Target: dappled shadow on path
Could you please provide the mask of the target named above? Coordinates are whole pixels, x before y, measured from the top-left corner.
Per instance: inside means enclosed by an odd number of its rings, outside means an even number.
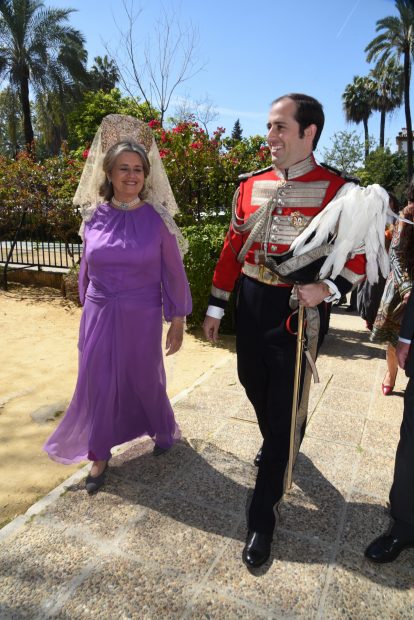
[[[139,509],[131,528],[134,549],[150,544],[147,540],[152,537],[156,544],[169,546],[174,539],[179,546],[188,527],[211,535],[210,544],[216,550],[229,539],[237,541],[237,553],[240,554],[245,538],[245,513],[254,483],[256,471],[252,464],[207,442],[180,442],[169,453],[157,458],[151,454],[152,441],[140,442],[112,460],[105,489],[93,497],[87,496],[82,482],[72,487],[49,513],[81,529],[84,522],[92,523],[112,538],[117,533],[111,529],[111,521],[115,519],[117,526],[122,526],[124,508]],[[294,486],[281,505],[281,517],[274,539],[272,558],[257,574],[264,575],[275,561],[338,566],[348,571],[356,572],[377,583],[384,584],[384,572],[375,570],[363,557],[364,547],[387,527],[388,519],[383,505],[361,501],[347,501],[334,485],[318,470],[306,455],[299,454],[294,476]],[[394,564],[394,568],[387,571],[387,587],[405,589],[412,586],[414,577],[410,577],[414,563],[414,552],[408,552],[405,561]],[[204,544],[209,545],[208,536]],[[180,535],[175,530],[178,526]]]

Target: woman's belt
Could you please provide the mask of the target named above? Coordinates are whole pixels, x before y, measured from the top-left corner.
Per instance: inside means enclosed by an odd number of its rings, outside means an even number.
[[[158,283],[149,285],[145,287],[134,289],[127,289],[116,291],[109,291],[102,288],[90,281],[86,292],[86,298],[94,302],[124,300],[132,299],[139,303],[149,303],[155,306],[161,306],[161,288]]]
[[[278,286],[287,287],[293,286],[293,282],[289,283],[285,278],[282,278],[263,265],[258,265],[245,262],[244,263],[242,268],[242,272],[247,276],[259,281],[259,282],[267,284],[274,286]]]

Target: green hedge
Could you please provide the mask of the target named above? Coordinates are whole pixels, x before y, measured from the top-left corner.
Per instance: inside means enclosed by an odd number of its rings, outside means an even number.
[[[196,225],[183,227],[182,231],[189,244],[189,248],[184,261],[193,299],[193,312],[188,318],[188,324],[192,327],[200,326],[204,319],[210,293],[212,279],[215,266],[220,254],[223,242],[228,226],[221,223],[200,223]],[[233,303],[231,299],[221,325],[221,331],[230,334],[233,330]]]

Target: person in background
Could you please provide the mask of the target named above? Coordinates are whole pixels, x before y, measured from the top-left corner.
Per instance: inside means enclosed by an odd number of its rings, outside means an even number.
[[[357,310],[360,316],[365,320],[367,329],[372,330],[375,319],[377,315],[379,306],[385,286],[386,279],[381,274],[377,282],[371,285],[366,279],[362,284],[358,286],[357,293]],[[395,225],[395,218],[388,214],[385,232],[385,244],[387,251],[389,250]],[[389,205],[390,209],[394,214],[398,215],[400,209],[398,199],[392,192],[388,192],[389,196]]]
[[[370,560],[377,563],[385,563],[394,561],[405,548],[414,547],[414,357],[412,343],[414,336],[414,295],[412,291],[407,301],[403,320],[401,326],[399,340],[396,347],[396,356],[400,367],[404,370],[409,379],[405,392],[403,417],[400,432],[400,438],[396,453],[393,482],[390,492],[390,507],[391,523],[388,531],[377,538],[369,544],[365,551],[365,556]]]
[[[176,206],[150,128],[143,122],[129,116],[111,115],[104,119],[91,147],[75,200],[83,208],[84,228],[84,246],[79,279],[80,298],[83,305],[79,341],[79,368],[76,389],[65,416],[44,447],[51,459],[68,464],[88,459],[93,463],[85,482],[88,493],[95,493],[104,483],[112,447],[147,434],[154,440],[154,455],[159,455],[169,449],[180,434],[166,391],[166,380],[162,357],[162,313],[170,325],[166,339],[167,356],[176,353],[182,345],[185,316],[191,312],[191,296],[178,245],[182,238],[165,203],[173,210]]]
[[[396,353],[395,349],[402,320],[408,298],[412,289],[414,262],[414,226],[410,223],[399,221],[394,229],[389,252],[390,262],[390,272],[388,276],[370,338],[372,342],[387,343],[386,357],[387,369],[381,385],[382,393],[387,396],[392,394],[395,384],[398,368]],[[414,179],[411,179],[407,192],[407,206],[403,209],[401,215],[405,219],[413,223],[414,209]]]

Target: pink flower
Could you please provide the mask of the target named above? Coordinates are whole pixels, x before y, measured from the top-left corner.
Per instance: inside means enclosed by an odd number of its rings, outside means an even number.
[[[152,119],[152,120],[148,122],[149,127],[153,129],[153,128],[157,128],[160,127],[160,121],[157,119]]]

